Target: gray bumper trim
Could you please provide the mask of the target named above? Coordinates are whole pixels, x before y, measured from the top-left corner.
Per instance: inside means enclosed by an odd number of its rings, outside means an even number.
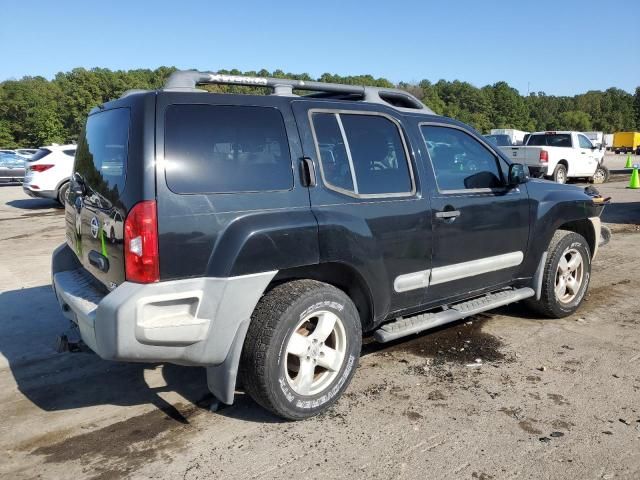
[[[54,252],[52,267],[53,284],[56,295],[65,315],[78,324],[84,342],[103,359],[140,362],[169,362],[178,364],[210,367],[221,366],[208,371],[209,386],[221,400],[231,404],[238,360],[253,309],[277,271],[225,278],[197,278],[146,284],[125,282],[108,294],[95,287],[87,273],[78,263],[70,248],[64,244]]]

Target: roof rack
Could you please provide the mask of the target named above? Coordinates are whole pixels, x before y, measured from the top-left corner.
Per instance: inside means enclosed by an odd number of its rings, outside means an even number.
[[[319,98],[330,98],[346,100],[356,100],[387,105],[399,110],[415,112],[417,110],[423,113],[433,114],[435,113],[414,96],[400,89],[331,83],[280,78],[242,76],[190,70],[173,72],[165,83],[164,90],[194,90],[197,85],[210,84],[238,85],[271,88],[274,95],[287,96],[294,96],[293,89],[317,92],[311,96]]]

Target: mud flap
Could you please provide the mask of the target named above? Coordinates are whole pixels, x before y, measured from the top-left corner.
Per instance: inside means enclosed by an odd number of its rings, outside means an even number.
[[[239,324],[237,331],[230,349],[225,360],[222,364],[214,366],[206,367],[208,388],[215,397],[221,402],[228,405],[233,404],[235,393],[236,382],[240,358],[247,331],[250,323],[250,318]]]

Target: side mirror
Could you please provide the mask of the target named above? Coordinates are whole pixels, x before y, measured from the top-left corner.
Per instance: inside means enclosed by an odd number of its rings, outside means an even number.
[[[528,169],[525,165],[518,163],[514,163],[509,165],[508,176],[508,186],[513,187],[522,184],[528,181],[529,175]]]

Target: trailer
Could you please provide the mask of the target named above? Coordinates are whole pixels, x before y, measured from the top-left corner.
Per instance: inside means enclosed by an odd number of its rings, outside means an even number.
[[[525,137],[529,132],[522,131],[514,129],[491,129],[490,134],[493,135],[507,135],[510,137],[512,145],[523,145]]]
[[[640,132],[614,132],[613,146],[613,150],[616,154],[621,153],[625,154],[630,153],[640,154]]]

